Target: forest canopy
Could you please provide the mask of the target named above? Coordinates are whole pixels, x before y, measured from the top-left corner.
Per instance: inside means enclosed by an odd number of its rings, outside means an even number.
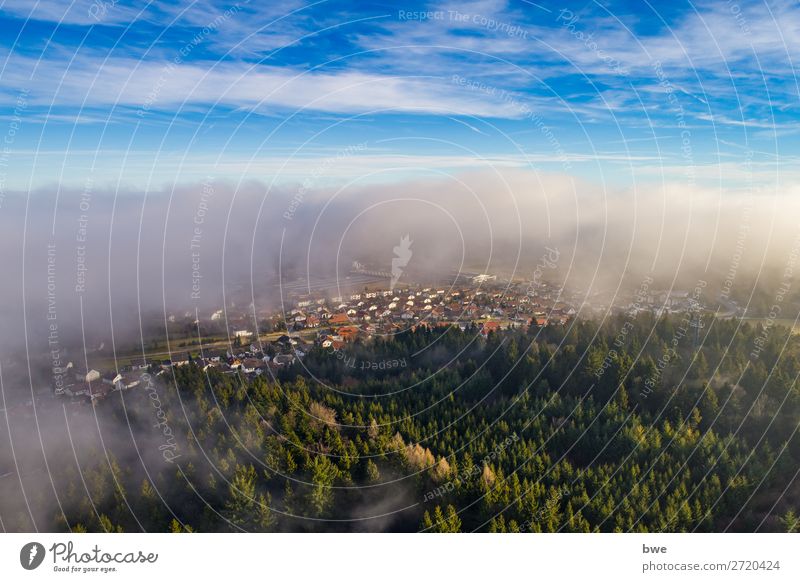
[[[194,362],[165,371],[149,370],[153,387],[116,394],[91,411],[99,436],[77,452],[47,457],[51,482],[38,488],[31,505],[48,508],[36,526],[54,531],[292,531],[573,532],[796,531],[800,489],[796,480],[800,459],[797,430],[800,414],[798,338],[779,326],[769,330],[733,320],[709,319],[695,335],[676,317],[633,316],[620,315],[602,323],[576,319],[565,325],[494,331],[484,337],[476,327],[423,327],[387,338],[347,344],[345,359],[319,346],[279,374],[251,378],[200,367]],[[3,508],[4,528],[11,531],[32,529],[31,515],[19,505]],[[406,366],[371,365],[403,360]],[[99,439],[113,430],[117,438]]]

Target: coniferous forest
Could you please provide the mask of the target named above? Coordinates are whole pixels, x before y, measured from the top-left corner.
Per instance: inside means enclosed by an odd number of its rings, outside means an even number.
[[[733,320],[708,320],[696,336],[676,317],[620,316],[602,323],[576,320],[564,325],[492,332],[485,336],[475,327],[420,328],[388,338],[346,345],[343,355],[318,347],[280,373],[251,379],[189,364],[162,372],[150,369],[152,387],[118,393],[83,414],[88,436],[46,459],[47,471],[37,474],[38,487],[25,489],[31,507],[43,508],[36,525],[56,531],[208,531],[649,532],[796,531],[800,497],[800,445],[797,432],[800,415],[798,338],[782,328],[765,329]],[[30,515],[21,504],[14,511],[4,508],[4,527],[10,531],[31,529]]]

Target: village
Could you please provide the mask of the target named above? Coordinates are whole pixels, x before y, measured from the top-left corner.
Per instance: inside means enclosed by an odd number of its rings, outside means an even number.
[[[172,368],[194,363],[205,371],[213,368],[222,373],[254,377],[266,374],[270,376],[302,359],[314,348],[339,352],[356,340],[368,342],[375,337],[392,335],[419,328],[457,326],[463,331],[471,326],[484,336],[501,330],[564,325],[577,316],[596,317],[612,313],[626,313],[631,316],[648,311],[657,315],[686,312],[697,308],[698,302],[687,291],[655,291],[646,286],[628,294],[604,298],[598,293],[589,300],[584,292],[567,290],[563,287],[545,282],[502,282],[494,276],[480,274],[448,288],[407,284],[391,289],[376,285],[342,295],[329,295],[323,291],[307,294],[292,292],[283,301],[284,309],[254,311],[252,306],[214,311],[203,320],[190,313],[168,315],[169,324],[221,329],[224,340],[196,344],[176,343],[166,359],[156,354],[116,362],[112,369],[77,367],[71,361],[53,371],[53,392],[58,397],[86,403],[96,403],[116,391],[126,391],[141,385],[143,374],[164,375]]]

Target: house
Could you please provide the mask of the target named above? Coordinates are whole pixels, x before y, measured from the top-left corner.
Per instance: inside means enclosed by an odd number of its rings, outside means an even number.
[[[491,281],[496,281],[497,278],[496,275],[490,275],[485,273],[473,277],[472,280],[473,284],[480,284],[485,283]]]
[[[86,382],[79,382],[69,386],[65,386],[64,391],[69,397],[88,395],[90,394],[90,384]]]
[[[275,356],[273,360],[273,364],[278,367],[281,367],[291,365],[294,361],[295,357],[291,354],[280,354]]]
[[[498,331],[501,329],[500,322],[496,321],[487,321],[483,323],[481,332],[484,336],[488,334],[493,331]]]
[[[88,394],[92,402],[94,402],[105,397],[114,390],[113,386],[101,382],[90,387]]]
[[[114,388],[117,390],[125,390],[136,387],[140,384],[141,380],[140,376],[136,374],[131,373],[127,373],[120,376],[119,380],[115,383]]]
[[[336,314],[330,317],[328,321],[329,324],[335,326],[341,325],[345,325],[350,323],[349,317],[345,314]]]
[[[116,385],[117,382],[122,379],[122,375],[120,373],[113,371],[115,372],[108,372],[102,375],[102,383],[104,383],[112,386]]]
[[[94,369],[84,370],[86,369],[81,369],[75,371],[75,378],[80,382],[91,382],[97,380],[101,378],[100,372]]]
[[[252,358],[247,358],[242,361],[240,369],[246,373],[254,373],[262,371],[266,367],[267,363],[260,359]]]
[[[359,328],[354,326],[344,326],[337,330],[338,335],[342,337],[345,341],[354,339],[359,333]]]

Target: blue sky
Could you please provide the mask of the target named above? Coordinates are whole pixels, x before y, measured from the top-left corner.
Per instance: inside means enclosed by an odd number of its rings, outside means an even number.
[[[794,66],[800,47],[800,10],[790,2],[591,2],[565,3],[483,0],[469,2],[150,2],[6,0],[0,6],[0,129],[4,143],[0,180],[4,189],[29,189],[56,183],[79,186],[87,181],[146,190],[206,177],[300,182],[310,171],[331,182],[353,179],[384,180],[492,166],[530,168],[618,184],[655,180],[741,187],[752,184],[774,185],[797,181],[800,92]]]

